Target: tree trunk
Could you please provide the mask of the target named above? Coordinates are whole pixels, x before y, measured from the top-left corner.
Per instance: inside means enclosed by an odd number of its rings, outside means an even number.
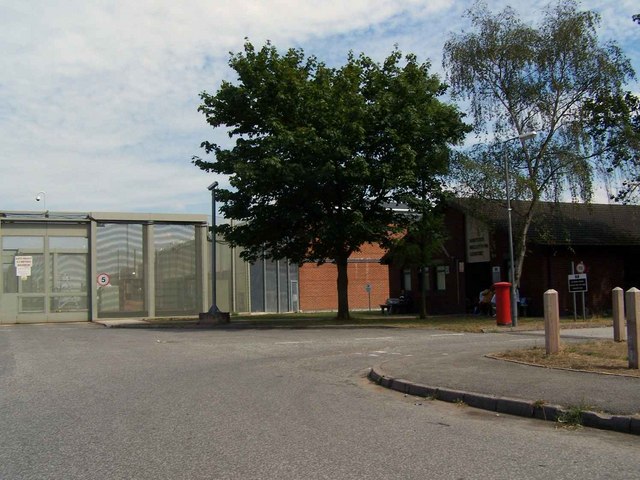
[[[531,206],[525,217],[524,223],[519,236],[516,242],[517,250],[515,257],[514,273],[515,277],[514,282],[516,288],[519,288],[520,279],[522,274],[523,265],[526,254],[527,246],[527,236],[533,217],[533,211],[537,202]]]
[[[348,259],[348,255],[343,255],[336,259],[337,270],[338,274],[337,279],[338,306],[337,319],[340,320],[348,320],[350,317],[349,313],[348,294],[348,277],[347,273]]]

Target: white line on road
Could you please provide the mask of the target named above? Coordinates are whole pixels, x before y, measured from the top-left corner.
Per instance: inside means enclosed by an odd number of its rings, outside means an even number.
[[[378,340],[386,340],[393,339],[396,337],[390,336],[386,337],[371,337],[355,338],[352,340],[357,341]]]

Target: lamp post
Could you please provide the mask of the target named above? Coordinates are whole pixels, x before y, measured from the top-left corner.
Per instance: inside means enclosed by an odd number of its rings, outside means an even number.
[[[36,195],[35,200],[38,202],[43,201],[43,205],[45,213],[47,211],[46,206],[46,192],[44,191],[39,191]]]
[[[212,203],[212,228],[211,233],[212,237],[211,258],[211,269],[212,287],[211,306],[209,310],[209,314],[216,315],[218,311],[216,295],[216,195],[216,189],[218,186],[218,182],[214,182],[206,188],[211,191]]]
[[[509,169],[507,156],[505,154],[504,159],[506,190],[508,221],[509,250],[510,258],[510,267],[511,285],[510,294],[511,312],[512,326],[516,327],[518,323],[518,312],[517,308],[516,295],[515,266],[514,258],[513,235],[512,223],[510,190]],[[535,131],[530,131],[515,137],[509,138],[501,143],[506,143],[515,140],[526,140],[535,137],[538,133]]]

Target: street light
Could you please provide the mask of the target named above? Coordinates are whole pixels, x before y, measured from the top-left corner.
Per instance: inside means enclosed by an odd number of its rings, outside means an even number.
[[[508,160],[505,153],[504,160],[507,204],[508,222],[509,249],[510,257],[510,267],[511,285],[510,294],[511,312],[512,326],[516,328],[518,321],[518,314],[516,298],[516,285],[515,278],[513,238],[511,209],[510,186]],[[515,140],[525,140],[533,138],[537,135],[537,131],[529,131],[515,137],[510,138],[500,143],[506,143]]]
[[[43,202],[44,210],[46,213],[46,193],[45,191],[41,191],[39,192],[38,192],[35,198],[36,201],[39,202],[42,200]]]
[[[212,202],[212,228],[211,233],[212,237],[211,258],[212,295],[211,298],[212,302],[209,310],[209,314],[216,315],[219,310],[217,306],[216,291],[216,201],[215,192],[218,185],[217,180],[207,187],[210,192],[211,190]]]

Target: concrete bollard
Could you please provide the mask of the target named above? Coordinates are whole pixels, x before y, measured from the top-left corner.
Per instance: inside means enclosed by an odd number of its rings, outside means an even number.
[[[624,303],[624,293],[623,288],[617,287],[612,290],[612,300],[613,322],[613,334],[615,342],[624,342],[626,339],[625,320]]]
[[[551,289],[544,292],[544,311],[545,333],[545,345],[547,354],[554,354],[559,352],[560,342],[559,314],[558,291]]]
[[[629,289],[626,293],[625,298],[627,317],[627,335],[629,367],[631,369],[640,369],[639,363],[638,346],[640,343],[640,333],[638,327],[638,322],[640,318],[640,291],[636,287]]]

